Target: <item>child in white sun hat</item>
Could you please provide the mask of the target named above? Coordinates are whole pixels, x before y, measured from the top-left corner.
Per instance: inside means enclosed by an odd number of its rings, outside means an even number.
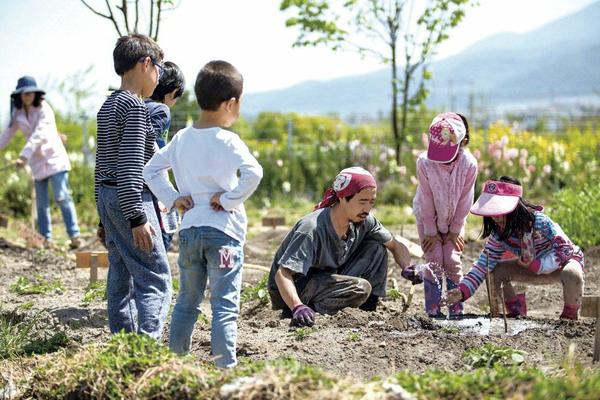
[[[473,202],[475,181],[477,176],[477,161],[466,148],[469,141],[469,126],[465,117],[452,111],[435,116],[430,126],[428,149],[420,155],[417,161],[417,173],[418,185],[413,204],[419,236],[425,259],[429,263],[431,270],[426,271],[424,277],[425,310],[431,316],[442,316],[440,307],[442,282],[444,275],[448,289],[455,288],[462,277],[461,255],[464,248],[464,228],[469,210]],[[462,311],[462,304],[458,303],[449,308],[450,315],[460,315]]]
[[[456,288],[448,293],[448,304],[467,300],[484,280],[488,267],[497,293],[503,288],[508,315],[514,317],[527,315],[525,294],[516,294],[512,285],[513,281],[535,284],[549,284],[559,282],[563,284],[564,306],[560,318],[577,320],[584,284],[584,256],[582,250],[572,242],[562,230],[560,226],[543,213],[541,206],[533,205],[522,198],[523,190],[519,180],[508,176],[504,176],[496,181],[485,181],[481,195],[471,209],[472,214],[484,216],[482,237],[487,239],[484,249],[478,259]],[[511,260],[502,260],[502,255],[506,250],[517,257]]]

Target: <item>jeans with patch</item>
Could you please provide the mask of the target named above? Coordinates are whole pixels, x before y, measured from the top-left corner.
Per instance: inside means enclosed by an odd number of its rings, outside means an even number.
[[[48,187],[50,182],[54,195],[54,200],[59,207],[61,211],[66,229],[68,234],[71,238],[79,236],[80,232],[77,221],[77,217],[75,208],[68,185],[68,171],[63,171],[50,176],[41,180],[35,180],[35,185],[36,201],[38,220],[38,227],[40,234],[47,239],[51,239],[52,235],[51,230],[51,214],[50,209]]]
[[[237,364],[236,354],[237,324],[242,276],[243,258],[243,248],[241,243],[215,228],[204,226],[185,229],[179,232],[179,248],[180,290],[172,315],[169,345],[172,351],[179,353],[189,352],[192,333],[200,311],[200,307],[208,280],[210,284],[210,301],[212,313],[211,334],[211,346],[216,366],[222,368],[231,368]]]
[[[132,230],[129,221],[125,219],[120,207],[116,188],[101,186],[99,191],[97,208],[105,230],[109,261],[109,267],[107,281],[108,315],[110,332],[115,333],[120,331],[144,333],[157,340],[161,337],[171,300],[172,287],[170,270],[150,192],[142,192],[143,206],[147,219],[157,234],[152,237],[154,247],[151,252],[145,252],[134,246]]]

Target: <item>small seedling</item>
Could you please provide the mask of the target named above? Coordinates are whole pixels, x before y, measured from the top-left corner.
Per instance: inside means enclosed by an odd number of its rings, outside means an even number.
[[[95,301],[107,301],[106,281],[96,281],[89,284],[87,287],[82,300],[82,303],[89,304]]]
[[[296,329],[292,332],[294,337],[297,341],[301,341],[305,339],[311,335],[315,332],[316,332],[316,329],[311,327],[301,327]]]
[[[460,333],[460,329],[458,327],[452,326],[444,326],[446,327],[442,327],[440,330],[441,333],[452,334],[456,334]]]
[[[508,347],[501,347],[488,344],[478,348],[471,348],[464,353],[466,364],[472,368],[490,368],[497,364],[502,366],[519,365],[524,362],[524,352]]]
[[[348,334],[348,340],[352,342],[356,342],[360,340],[361,338],[361,336],[359,332],[352,332]]]
[[[268,302],[268,293],[267,289],[268,275],[266,275],[253,286],[250,286],[244,289],[241,294],[241,303],[246,303],[254,300],[258,301],[262,305],[266,305]]]
[[[10,286],[10,291],[19,295],[38,294],[43,294],[53,292],[61,293],[65,290],[61,280],[47,281],[40,275],[36,275],[32,280],[26,277],[18,277],[16,282]]]
[[[387,289],[386,298],[396,301],[401,299],[405,304],[407,301],[407,295],[401,292],[397,289],[396,288],[392,288],[388,290]]]

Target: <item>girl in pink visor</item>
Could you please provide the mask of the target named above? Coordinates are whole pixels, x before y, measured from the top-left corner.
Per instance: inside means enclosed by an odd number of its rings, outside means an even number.
[[[419,156],[417,162],[418,185],[413,204],[421,246],[424,252],[424,257],[432,271],[426,271],[424,277],[425,310],[432,317],[443,316],[440,307],[442,281],[445,277],[448,289],[455,288],[462,277],[462,268],[461,255],[464,248],[464,228],[469,210],[473,203],[474,187],[477,175],[477,161],[465,147],[469,141],[469,130],[466,118],[458,113],[448,112],[435,116],[429,129],[429,139],[428,150]],[[454,316],[462,314],[462,303],[456,303],[448,309],[450,315]]]
[[[502,283],[508,315],[512,317],[526,316],[527,312],[525,294],[516,294],[511,282],[520,282],[532,284],[548,284],[561,282],[563,286],[564,308],[559,318],[577,320],[584,284],[584,256],[582,250],[572,242],[562,230],[560,226],[543,213],[541,206],[533,205],[522,198],[523,190],[519,180],[504,175],[498,181],[485,181],[481,195],[471,209],[472,214],[484,216],[482,237],[487,239],[484,249],[478,259],[456,288],[448,292],[448,304],[466,300],[473,295],[485,278],[487,268],[489,268],[497,296],[499,297]],[[507,260],[501,258],[507,250],[518,258]]]

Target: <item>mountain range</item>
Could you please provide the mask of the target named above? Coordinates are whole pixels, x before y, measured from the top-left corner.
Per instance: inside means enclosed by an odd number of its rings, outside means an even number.
[[[551,104],[564,99],[589,99],[600,103],[600,11],[600,2],[596,2],[578,12],[553,21],[527,33],[503,33],[494,35],[477,42],[456,55],[434,62],[429,66],[434,76],[428,84],[430,92],[427,102],[428,106],[462,109],[473,106],[489,109],[508,105],[525,104]],[[375,116],[389,111],[391,95],[389,68],[370,73],[324,81],[308,81],[280,90],[246,94],[245,99],[245,112],[250,115],[263,111],[296,112],[306,114],[319,114],[336,113],[342,116]]]

